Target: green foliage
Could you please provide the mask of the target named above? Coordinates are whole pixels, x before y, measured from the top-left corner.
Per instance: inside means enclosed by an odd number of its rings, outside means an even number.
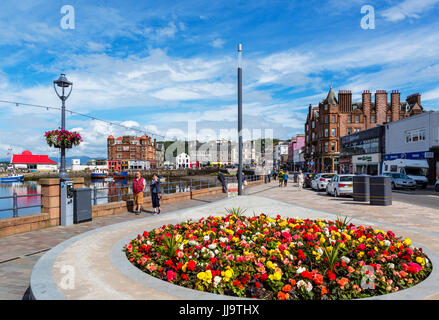
[[[237,217],[241,217],[245,213],[247,209],[243,209],[239,207],[237,208],[225,208],[226,212],[231,215],[236,215]]]
[[[340,230],[346,229],[352,219],[347,216],[344,216],[340,214],[338,214],[335,222],[335,226]]]

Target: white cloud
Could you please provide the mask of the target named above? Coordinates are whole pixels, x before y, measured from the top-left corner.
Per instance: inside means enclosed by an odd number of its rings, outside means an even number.
[[[215,48],[222,48],[225,42],[225,41],[220,38],[218,38],[216,39],[211,42],[211,46]]]
[[[380,14],[387,20],[393,22],[403,20],[406,18],[416,18],[416,19],[420,18],[420,14],[421,14],[433,8],[439,1],[439,0],[406,0],[396,5],[385,10]]]

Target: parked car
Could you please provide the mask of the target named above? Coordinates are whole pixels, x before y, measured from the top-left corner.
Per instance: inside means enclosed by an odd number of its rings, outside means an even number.
[[[392,180],[391,185],[392,185],[392,189],[402,188],[406,188],[414,190],[416,189],[417,184],[415,180],[402,173],[384,173],[384,175],[389,176],[390,176]]]
[[[342,174],[338,175],[334,175],[329,183],[327,184],[326,188],[326,192],[328,195],[332,195],[336,197],[338,196],[347,195],[352,195],[353,193],[353,179],[354,175],[350,174]]]
[[[304,173],[304,183],[303,188],[311,188],[311,184],[313,179],[314,179],[315,175],[314,173]]]
[[[332,178],[335,174],[331,173],[320,173],[316,175],[316,176],[312,181],[312,189],[315,190],[319,191],[321,190],[325,190],[327,185]]]
[[[437,180],[435,184],[435,191],[438,192],[439,192],[439,180]]]

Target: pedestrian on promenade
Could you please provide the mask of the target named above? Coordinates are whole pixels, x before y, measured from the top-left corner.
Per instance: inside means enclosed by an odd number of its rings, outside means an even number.
[[[225,178],[224,174],[222,174],[219,170],[218,173],[218,179],[221,183],[223,189],[223,193],[226,193],[227,191],[226,183],[225,182]]]
[[[301,169],[300,171],[299,169],[298,180],[298,191],[301,191],[303,187],[304,180],[304,176]]]
[[[135,178],[133,181],[133,187],[134,201],[133,210],[136,215],[137,215],[141,212],[143,203],[143,193],[145,189],[146,185],[146,181],[145,180],[141,175],[139,171],[138,170],[135,174]]]
[[[150,185],[152,204],[154,211],[153,215],[161,213],[160,206],[161,195],[160,180],[157,175],[158,174],[153,174],[153,179]]]
[[[282,187],[283,183],[283,177],[284,173],[281,169],[278,174],[279,187]]]
[[[289,173],[290,172],[286,171],[283,177],[284,187],[286,187],[288,182],[289,174]]]

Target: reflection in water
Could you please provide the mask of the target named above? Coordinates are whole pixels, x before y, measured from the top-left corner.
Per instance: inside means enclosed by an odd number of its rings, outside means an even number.
[[[27,181],[23,182],[0,183],[0,198],[5,197],[12,196],[15,192],[18,196],[23,195],[35,195],[41,193],[41,188],[37,181]],[[40,196],[31,196],[27,197],[17,197],[17,207],[23,207],[39,205],[41,204],[41,200]],[[31,208],[24,208],[18,210],[18,216],[40,213],[42,209],[39,207],[35,207]],[[7,199],[0,199],[0,209],[8,209],[13,207],[13,198]],[[13,216],[13,212],[11,208],[10,210],[6,211],[0,211],[0,218],[8,218]]]

